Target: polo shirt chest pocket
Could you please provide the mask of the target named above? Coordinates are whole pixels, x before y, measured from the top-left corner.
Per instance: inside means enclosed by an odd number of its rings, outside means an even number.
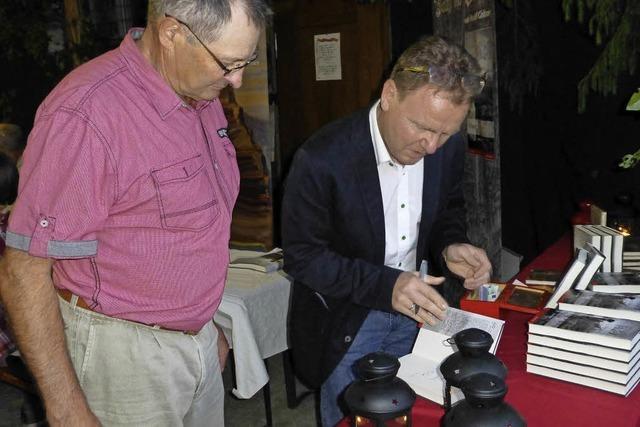
[[[220,208],[212,186],[211,180],[205,168],[202,155],[194,157],[164,168],[158,169],[151,172],[156,190],[160,208],[160,216],[163,228],[177,230],[189,230],[194,231],[201,230],[211,225],[220,214]]]

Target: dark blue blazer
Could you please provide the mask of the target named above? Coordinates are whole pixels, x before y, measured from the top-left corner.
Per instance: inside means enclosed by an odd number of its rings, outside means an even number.
[[[323,127],[299,148],[286,181],[282,212],[282,233],[286,272],[294,278],[289,324],[290,338],[296,372],[309,386],[317,387],[325,380],[342,358],[371,308],[392,312],[391,299],[394,284],[402,270],[384,266],[385,248],[385,228],[382,197],[368,116],[369,108]],[[462,138],[456,134],[434,154],[425,157],[422,211],[417,248],[417,260],[430,259],[433,273],[443,273],[442,251],[448,244],[467,242],[462,184],[465,146]],[[456,305],[462,288],[459,282],[452,281],[443,288],[442,293],[452,305]]]

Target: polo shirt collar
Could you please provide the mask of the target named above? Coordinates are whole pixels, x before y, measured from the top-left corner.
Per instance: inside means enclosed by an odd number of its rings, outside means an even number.
[[[144,28],[131,28],[119,46],[119,50],[126,63],[128,68],[140,86],[145,92],[151,104],[163,120],[171,113],[176,110],[185,103],[174,91],[143,55],[136,44],[136,40],[142,36]],[[199,102],[196,109],[204,108],[210,102]]]

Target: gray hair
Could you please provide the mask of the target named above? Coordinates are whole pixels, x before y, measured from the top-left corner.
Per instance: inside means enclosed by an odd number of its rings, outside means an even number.
[[[435,85],[438,89],[450,94],[453,102],[457,104],[469,102],[477,95],[468,90],[463,84],[462,75],[476,75],[479,79],[481,70],[477,60],[462,47],[440,37],[434,36],[426,36],[421,38],[403,52],[393,68],[390,77],[396,84],[402,97],[408,92],[419,88],[427,84]],[[411,69],[428,70],[430,66],[434,66],[444,71],[445,76],[440,78],[438,83],[432,82],[430,74],[423,72],[405,72]]]
[[[265,27],[267,17],[271,12],[264,0],[150,0],[148,10],[149,21],[154,21],[160,19],[166,14],[173,16],[188,24],[191,30],[207,44],[218,39],[223,29],[231,20],[232,5],[238,3],[252,24],[261,29]]]

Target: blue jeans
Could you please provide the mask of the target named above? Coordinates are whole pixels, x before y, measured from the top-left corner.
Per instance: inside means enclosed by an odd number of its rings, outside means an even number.
[[[410,352],[418,332],[417,323],[403,314],[371,310],[355,337],[349,349],[337,366],[321,387],[320,394],[320,412],[323,427],[333,427],[345,416],[346,406],[343,401],[343,392],[356,378],[354,367],[355,362],[367,354],[376,351],[383,351],[399,357],[405,355]]]

